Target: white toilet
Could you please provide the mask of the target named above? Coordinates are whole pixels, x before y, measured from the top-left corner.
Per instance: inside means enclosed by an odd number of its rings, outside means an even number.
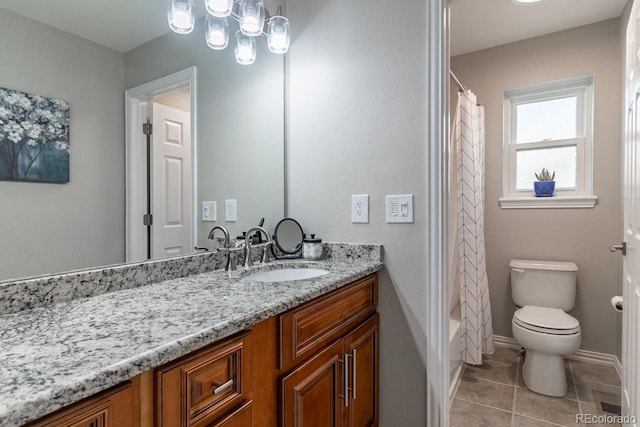
[[[579,350],[581,342],[581,331],[579,321],[565,312],[573,308],[575,302],[577,265],[572,262],[517,260],[510,260],[512,298],[518,308],[514,314],[512,322],[513,336],[526,351],[525,361],[523,367],[523,379],[526,386],[532,391],[549,396],[560,397],[566,395],[567,389],[563,358]]]

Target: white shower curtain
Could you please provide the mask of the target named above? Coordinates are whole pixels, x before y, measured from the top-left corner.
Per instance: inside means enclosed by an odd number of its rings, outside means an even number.
[[[452,131],[452,141],[455,147],[457,192],[457,211],[456,224],[450,224],[456,231],[456,241],[457,263],[456,274],[460,289],[462,360],[468,364],[482,364],[482,354],[490,354],[494,352],[494,345],[488,283],[486,271],[484,228],[484,183],[485,149],[484,108],[476,104],[476,96],[469,89],[459,95]]]

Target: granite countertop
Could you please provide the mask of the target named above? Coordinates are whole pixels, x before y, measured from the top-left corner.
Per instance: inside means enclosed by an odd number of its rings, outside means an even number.
[[[241,268],[231,274],[219,270],[45,306],[0,316],[0,426],[19,426],[191,352],[355,280],[380,270],[383,266],[381,261],[368,259],[335,259],[327,261],[279,261],[255,268],[310,267],[328,269],[330,273],[313,279],[274,283],[250,282],[242,279],[248,272]]]

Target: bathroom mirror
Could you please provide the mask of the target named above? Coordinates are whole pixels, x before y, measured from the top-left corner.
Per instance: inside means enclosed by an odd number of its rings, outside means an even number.
[[[277,254],[274,249],[274,255],[277,258],[296,258],[301,256],[301,250],[304,237],[304,233],[301,225],[294,218],[283,218],[277,225],[274,232],[274,239],[275,245],[281,254]]]
[[[204,39],[202,18],[191,35],[178,35],[169,32],[164,3],[151,0],[96,2],[65,1],[52,3],[35,0],[0,0],[0,56],[6,59],[0,69],[0,86],[66,101],[70,104],[70,182],[66,184],[0,181],[1,204],[0,217],[0,281],[126,262],[125,227],[127,188],[126,167],[141,168],[146,165],[128,164],[125,155],[125,91],[191,67],[197,68],[195,92],[197,115],[195,130],[197,155],[191,169],[195,184],[191,215],[195,226],[192,245],[213,250],[216,243],[205,238],[214,225],[224,225],[232,236],[239,235],[265,217],[264,227],[271,231],[284,215],[284,83],[283,56],[269,53],[264,39],[257,40],[257,59],[251,66],[236,64],[232,37],[226,50],[218,51],[209,50]],[[203,221],[203,202],[216,202],[215,221]],[[235,215],[226,216],[226,200],[235,200]],[[168,105],[181,103],[174,100],[163,100]]]

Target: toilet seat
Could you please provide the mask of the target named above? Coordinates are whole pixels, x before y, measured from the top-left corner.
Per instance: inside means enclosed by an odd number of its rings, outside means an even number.
[[[572,335],[580,332],[580,326],[578,320],[560,309],[554,308],[531,306],[524,306],[514,312],[513,322],[522,327],[537,332],[554,335]]]

